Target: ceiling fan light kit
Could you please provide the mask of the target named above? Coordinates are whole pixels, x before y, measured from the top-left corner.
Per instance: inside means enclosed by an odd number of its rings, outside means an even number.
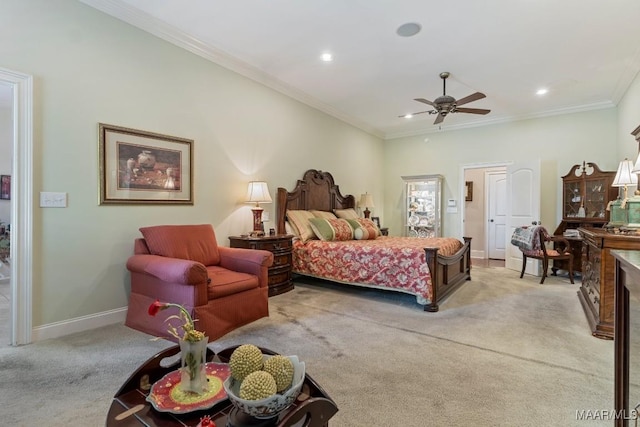
[[[491,110],[472,108],[459,108],[459,106],[487,97],[483,93],[477,92],[474,93],[458,100],[446,94],[446,80],[450,75],[449,71],[440,73],[440,77],[443,81],[443,95],[435,99],[433,102],[423,98],[415,98],[414,100],[431,106],[435,109],[406,114],[398,117],[406,117],[424,113],[431,114],[437,114],[437,117],[433,124],[438,124],[442,122],[447,115],[451,113],[465,113],[487,115]]]

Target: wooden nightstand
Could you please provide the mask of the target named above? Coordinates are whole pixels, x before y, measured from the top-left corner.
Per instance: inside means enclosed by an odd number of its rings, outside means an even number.
[[[380,222],[380,218],[378,217],[371,217],[371,218],[380,230],[382,235],[384,236],[388,236],[388,227],[381,227]]]
[[[274,260],[273,264],[269,269],[269,276],[268,280],[269,290],[269,296],[277,295],[293,289],[294,285],[292,279],[292,235],[282,235],[257,237],[229,236],[230,247],[235,248],[257,249],[271,251],[274,255]]]

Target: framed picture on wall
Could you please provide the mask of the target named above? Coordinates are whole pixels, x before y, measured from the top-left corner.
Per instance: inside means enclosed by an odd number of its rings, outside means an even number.
[[[11,198],[11,175],[0,175],[0,199],[5,200],[10,200]]]
[[[100,183],[100,204],[193,204],[193,140],[100,123],[99,127]]]
[[[466,181],[465,184],[465,201],[472,201],[473,199],[473,181]]]

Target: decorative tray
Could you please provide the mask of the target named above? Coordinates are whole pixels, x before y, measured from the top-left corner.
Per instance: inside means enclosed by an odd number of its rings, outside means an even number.
[[[223,383],[230,375],[229,365],[224,363],[210,362],[205,364],[209,388],[206,393],[199,395],[192,393],[183,392],[180,386],[181,379],[180,370],[176,370],[169,373],[152,385],[150,392],[146,399],[150,402],[157,411],[178,414],[207,409],[228,398],[225,389],[224,391]]]

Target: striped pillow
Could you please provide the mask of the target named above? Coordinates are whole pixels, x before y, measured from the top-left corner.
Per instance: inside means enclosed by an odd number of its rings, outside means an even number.
[[[355,219],[359,218],[359,216],[356,211],[352,208],[347,208],[349,209],[334,209],[334,212],[338,218],[351,219]]]
[[[372,240],[376,238],[382,234],[379,229],[372,220],[364,218],[358,218],[356,219],[349,219],[347,220],[351,226],[354,230],[354,238],[357,240]]]
[[[287,210],[286,214],[288,220],[295,230],[297,231],[297,235],[303,242],[316,237],[309,223],[310,218],[315,218],[313,214],[309,211],[303,210]]]
[[[347,220],[342,219],[313,218],[309,220],[311,227],[318,238],[324,241],[338,241],[353,240],[353,229]]]
[[[333,219],[337,219],[336,215],[333,213],[328,211],[312,210],[309,212],[313,213],[314,216],[318,218]]]

